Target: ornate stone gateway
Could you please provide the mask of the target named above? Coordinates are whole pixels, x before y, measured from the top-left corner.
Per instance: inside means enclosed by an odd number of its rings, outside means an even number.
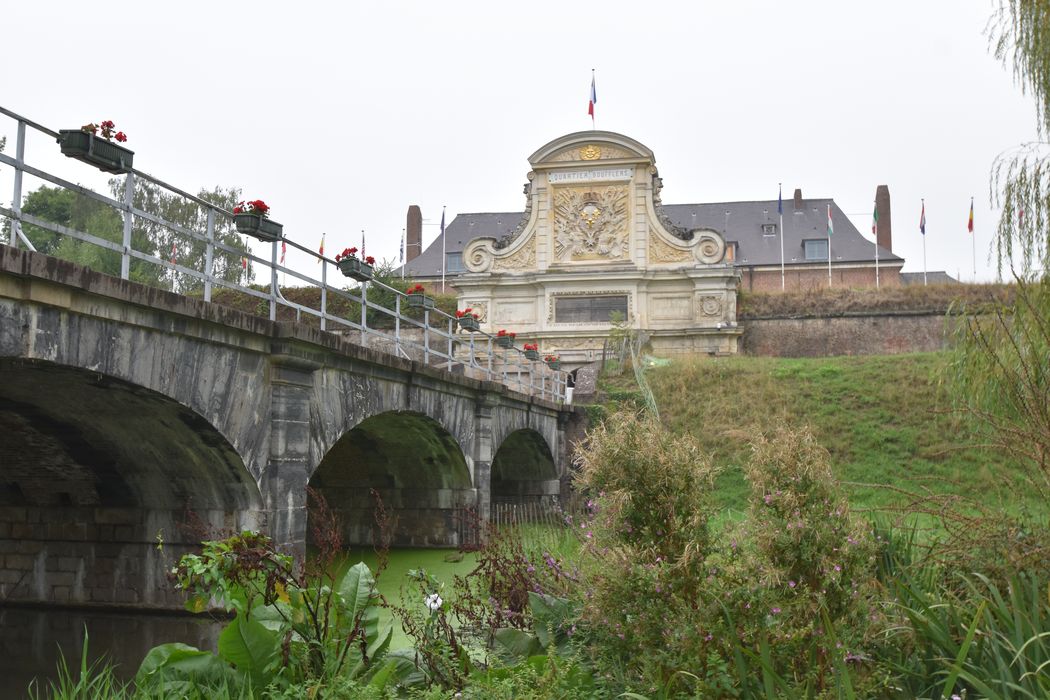
[[[711,229],[682,230],[661,215],[659,191],[662,185],[651,150],[631,138],[611,132],[587,131],[564,136],[545,145],[529,158],[526,212],[513,233],[501,239],[484,235],[471,241],[464,250],[464,262],[469,272],[456,281],[462,305],[486,309],[482,321],[485,329],[494,332],[502,327],[539,342],[543,353],[558,353],[570,367],[598,358],[614,317],[623,317],[632,327],[647,332],[654,354],[736,353],[740,331],[736,322],[736,291],[739,275],[725,259],[726,245],[721,234]]]

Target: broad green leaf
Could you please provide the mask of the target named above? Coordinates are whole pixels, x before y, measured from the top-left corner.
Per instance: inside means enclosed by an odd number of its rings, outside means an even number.
[[[514,659],[526,659],[542,651],[544,647],[537,637],[521,630],[510,628],[502,628],[495,632],[494,639],[505,651],[507,656]]]
[[[213,654],[182,643],[169,643],[157,646],[150,650],[141,663],[134,680],[136,685],[144,685],[148,683],[155,683],[158,679],[169,680],[215,680],[231,675],[229,666]]]
[[[349,620],[356,619],[359,613],[364,611],[370,603],[375,586],[375,580],[366,563],[360,562],[348,569],[345,575],[339,584],[337,591],[346,607],[343,612]]]
[[[280,651],[280,636],[264,627],[261,623],[251,619],[238,616],[231,621],[219,636],[218,645],[219,655],[242,672],[250,676],[255,687],[262,688],[266,686],[273,676]]]

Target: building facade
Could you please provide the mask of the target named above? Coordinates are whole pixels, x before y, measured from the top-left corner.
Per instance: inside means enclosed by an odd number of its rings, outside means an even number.
[[[829,275],[832,286],[876,286],[876,245],[864,239],[832,199],[804,199],[799,189],[783,203],[783,232],[775,200],[720,203],[664,205],[659,197],[662,184],[652,151],[630,137],[605,131],[584,131],[557,138],[530,155],[525,212],[461,214],[420,255],[413,255],[411,243],[418,240],[418,208],[410,209],[406,275],[435,287],[443,275],[459,294],[460,304],[480,311],[485,330],[507,329],[540,342],[542,351],[560,353],[567,362],[592,360],[610,331],[610,318],[623,317],[631,327],[647,331],[655,354],[735,353],[740,332],[736,322],[736,290],[779,291],[783,282],[788,290],[829,285]],[[880,215],[878,276],[880,284],[899,285],[903,260],[890,251],[888,190]],[[830,242],[826,231],[829,206],[834,229]]]

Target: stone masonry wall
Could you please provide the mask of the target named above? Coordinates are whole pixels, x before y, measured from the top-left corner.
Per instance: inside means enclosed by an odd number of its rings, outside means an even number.
[[[783,318],[755,319],[742,322],[744,329],[741,346],[743,354],[755,356],[790,357],[816,357],[846,355],[891,354],[935,351],[947,348],[951,319],[941,314],[902,314],[898,313],[814,318]]]

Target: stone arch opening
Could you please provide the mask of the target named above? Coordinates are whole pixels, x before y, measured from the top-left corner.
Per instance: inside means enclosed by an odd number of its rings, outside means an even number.
[[[470,467],[457,440],[434,419],[416,412],[390,411],[368,418],[343,435],[323,458],[310,480],[309,486],[322,495],[340,524],[343,542],[348,545],[374,544],[380,535],[375,525],[375,502],[371,494],[372,489],[379,495],[390,518],[389,543],[395,546],[458,546],[471,537],[471,519],[468,510],[476,506],[477,500]],[[310,513],[307,528],[311,538],[314,522]]]
[[[261,499],[258,487],[235,449],[213,425],[189,408],[160,393],[96,372],[35,360],[0,358],[0,533],[0,548],[4,564],[0,572],[0,598],[61,603],[141,604],[179,606],[182,600],[168,584],[164,574],[179,556],[220,531],[258,526]]]
[[[550,504],[555,501],[560,491],[558,471],[549,445],[540,433],[531,429],[521,429],[511,433],[502,443],[493,458],[491,473],[491,502],[494,506],[531,504],[535,503]]]

